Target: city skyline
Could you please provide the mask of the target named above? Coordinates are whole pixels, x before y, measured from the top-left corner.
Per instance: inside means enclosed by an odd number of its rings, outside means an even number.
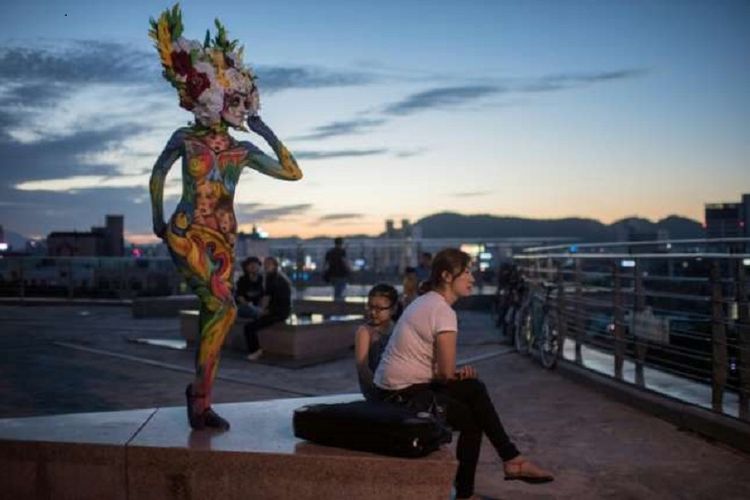
[[[254,223],[276,237],[381,233],[384,219],[417,219],[441,211],[541,218],[588,217],[607,223],[632,215],[656,220],[675,213],[702,221],[703,203],[735,200],[750,188],[747,160],[750,156],[750,63],[744,53],[750,44],[750,4],[738,1],[634,3],[582,1],[564,4],[556,2],[381,2],[376,6],[346,2],[258,4],[240,8],[230,2],[181,2],[186,37],[200,40],[217,16],[246,48],[246,59],[259,73],[262,115],[297,157],[306,177],[298,183],[281,183],[247,171],[235,196],[240,229],[247,232]],[[178,107],[176,95],[161,77],[157,56],[146,35],[148,19],[169,5],[138,1],[106,7],[71,1],[50,5],[35,1],[0,6],[3,19],[11,19],[0,41],[0,225],[33,238],[54,230],[86,230],[105,213],[123,213],[129,241],[149,240],[151,214],[146,185],[152,164],[172,131],[193,117]],[[170,171],[165,211],[175,206],[180,176],[178,162]],[[259,137],[236,133],[267,150]]]

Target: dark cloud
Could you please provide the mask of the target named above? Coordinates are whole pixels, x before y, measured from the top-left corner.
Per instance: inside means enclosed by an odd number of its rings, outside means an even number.
[[[139,233],[151,228],[151,211],[148,192],[148,186],[139,187],[117,188],[91,188],[65,192],[37,191],[21,191],[0,185],[0,198],[7,201],[0,205],[0,223],[27,236],[34,235],[45,235],[52,231],[67,231],[71,230],[88,231],[90,227],[103,225],[105,214],[121,214],[125,216],[126,231]]]
[[[437,88],[413,94],[398,102],[389,105],[384,108],[383,113],[391,115],[406,115],[425,110],[437,108],[455,107],[487,96],[495,94],[501,91],[501,87],[484,85],[477,85],[473,86],[462,86]]]
[[[378,77],[373,74],[358,72],[335,71],[317,67],[289,66],[264,66],[257,67],[258,84],[261,91],[277,91],[295,88],[312,88],[333,87],[366,85],[377,81]]]
[[[141,132],[142,128],[135,127],[131,124],[122,124],[108,128],[93,130],[82,130],[65,137],[46,139],[32,143],[22,143],[15,141],[9,137],[0,135],[0,156],[2,160],[0,183],[11,186],[23,181],[64,178],[79,175],[111,175],[117,171],[110,165],[91,165],[82,163],[80,156],[104,151],[116,147],[133,135]]]
[[[348,135],[359,134],[370,131],[375,128],[385,123],[386,119],[371,119],[364,118],[345,121],[338,121],[315,127],[310,134],[295,137],[294,139],[299,140],[325,139],[325,138]]]
[[[359,213],[331,213],[333,214],[328,214],[321,216],[318,220],[319,222],[336,221],[346,220],[353,219],[358,219],[363,217],[363,214]]]
[[[252,222],[271,222],[291,216],[303,214],[309,210],[313,205],[309,203],[275,206],[254,203],[238,204],[239,211],[243,219],[251,219]]]
[[[560,91],[595,84],[639,77],[648,73],[643,69],[625,69],[624,70],[593,72],[595,73],[572,73],[543,76],[535,79],[517,80],[495,85],[470,85],[450,87],[435,88],[410,95],[400,101],[388,105],[382,110],[385,115],[404,116],[427,110],[451,108],[467,104],[493,95],[515,93],[532,93]]]
[[[54,82],[58,84],[105,83],[128,83],[148,81],[150,72],[158,71],[158,62],[156,54],[135,49],[131,46],[121,43],[89,40],[64,43],[62,48],[55,49],[45,48],[0,48],[0,80],[28,82]]]
[[[515,89],[522,92],[550,92],[570,89],[587,85],[606,82],[641,77],[648,73],[645,69],[628,69],[622,70],[604,72],[588,73],[574,73],[544,76],[532,81],[521,84]]]
[[[294,155],[297,159],[312,160],[337,158],[356,157],[371,156],[385,154],[389,150],[381,148],[382,149],[352,150],[340,150],[318,151],[296,151]]]

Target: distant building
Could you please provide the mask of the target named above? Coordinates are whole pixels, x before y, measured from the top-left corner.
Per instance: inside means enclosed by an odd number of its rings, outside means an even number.
[[[750,194],[743,194],[741,202],[717,203],[709,203],[705,205],[705,229],[707,238],[721,238],[744,237],[750,236]]]
[[[124,217],[120,215],[107,215],[105,227],[92,227],[90,232],[51,232],[47,238],[47,256],[82,256],[95,257],[99,256],[120,257],[124,255]]]

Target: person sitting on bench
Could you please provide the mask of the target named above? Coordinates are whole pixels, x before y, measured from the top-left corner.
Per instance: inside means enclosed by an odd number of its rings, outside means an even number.
[[[455,480],[456,498],[472,498],[474,491],[474,478],[483,435],[487,436],[502,461],[506,480],[515,479],[533,483],[552,481],[553,476],[522,456],[505,431],[485,385],[478,379],[476,370],[468,365],[456,370],[456,355],[458,330],[456,313],[451,306],[460,298],[470,295],[474,281],[471,271],[471,260],[469,255],[457,249],[448,248],[438,253],[434,259],[428,283],[432,290],[417,298],[405,311],[395,326],[374,376],[374,383],[379,389],[378,397],[384,401],[411,405],[428,400],[445,409],[446,422],[455,430],[460,431],[456,453],[459,464]]]
[[[279,269],[279,264],[275,257],[265,257],[263,264],[265,273],[264,293],[261,303],[262,311],[256,320],[247,323],[244,328],[244,333],[249,353],[247,357],[248,361],[255,361],[262,356],[263,351],[260,347],[258,339],[258,330],[286,320],[291,315],[291,287],[288,279]]]
[[[375,399],[376,389],[373,383],[373,374],[376,369],[383,351],[389,339],[393,324],[400,311],[400,307],[397,290],[389,284],[382,283],[374,286],[368,293],[365,314],[366,322],[355,331],[355,359],[360,389],[366,400]]]
[[[238,316],[245,318],[257,318],[260,314],[262,310],[260,306],[261,300],[263,296],[263,277],[260,272],[261,262],[256,256],[251,256],[242,261],[243,275],[238,279],[235,289],[235,298],[238,308]]]

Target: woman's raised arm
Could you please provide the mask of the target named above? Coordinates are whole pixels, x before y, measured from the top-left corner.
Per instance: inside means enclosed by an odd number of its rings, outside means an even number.
[[[288,150],[269,127],[264,123],[258,115],[249,117],[247,123],[250,130],[263,137],[276,154],[277,160],[272,158],[264,153],[250,142],[245,141],[240,143],[248,149],[250,161],[248,166],[266,175],[279,179],[292,181],[301,179],[303,175],[294,158]]]
[[[166,231],[166,222],[164,221],[163,206],[163,192],[166,175],[177,158],[183,154],[183,148],[185,133],[185,129],[177,129],[173,134],[155,163],[152,172],[149,183],[151,201],[152,205],[153,229],[154,234],[163,239]]]

